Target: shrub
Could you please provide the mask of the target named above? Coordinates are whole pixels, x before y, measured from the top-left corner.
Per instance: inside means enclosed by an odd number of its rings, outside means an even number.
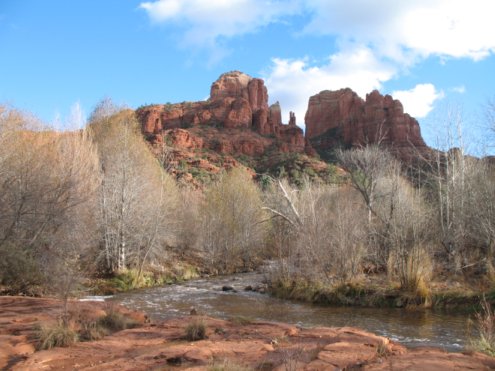
[[[262,222],[266,219],[265,213],[262,209],[261,193],[251,176],[244,168],[234,168],[229,172],[222,175],[219,181],[213,184],[205,190],[205,202],[201,205],[200,214],[201,218],[198,229],[197,247],[204,251],[205,264],[209,265],[214,272],[229,273],[239,270],[247,270],[256,264],[263,249],[267,228],[267,224]]]
[[[23,293],[29,295],[36,291],[36,287],[42,286],[45,282],[41,272],[40,267],[31,255],[19,245],[12,243],[6,243],[0,246],[0,256],[2,256],[0,263],[0,284],[6,285],[10,289],[10,293],[14,294]]]
[[[495,316],[493,310],[488,302],[484,296],[483,297],[481,303],[481,311],[475,314],[475,319],[476,329],[478,333],[478,339],[472,340],[471,345],[477,350],[485,353],[491,356],[495,356]]]
[[[386,357],[390,352],[386,342],[384,341],[380,341],[377,346],[376,355],[380,358]]]
[[[119,291],[128,291],[135,288],[137,274],[135,270],[124,270],[115,274],[115,276],[109,281],[111,285],[115,287]]]
[[[402,290],[409,292],[426,301],[430,295],[430,291],[428,285],[431,280],[432,270],[432,264],[431,259],[427,251],[422,248],[415,247],[405,256],[400,257],[398,253],[392,253],[389,258],[388,264],[389,268],[388,270],[390,275],[394,271],[393,267],[396,266],[396,273],[400,281]]]
[[[92,321],[90,322],[85,322],[81,323],[81,327],[79,331],[79,341],[93,341],[101,339],[108,334],[108,330],[102,326],[99,321]]]
[[[203,320],[195,320],[189,324],[186,328],[185,330],[186,334],[186,339],[189,341],[194,341],[206,339],[206,325]]]
[[[55,347],[67,347],[77,342],[79,338],[77,332],[73,330],[70,326],[68,326],[61,321],[60,321],[55,324],[48,326],[42,326],[37,334],[38,342],[37,349],[42,350],[51,349]]]
[[[111,311],[103,317],[98,320],[97,324],[109,330],[114,332],[135,327],[137,326],[137,322],[134,320],[119,313],[114,311]]]

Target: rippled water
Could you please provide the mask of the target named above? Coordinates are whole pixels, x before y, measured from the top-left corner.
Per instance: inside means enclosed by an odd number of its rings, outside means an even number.
[[[402,309],[386,308],[327,307],[278,299],[264,294],[243,290],[248,285],[255,285],[263,280],[262,274],[250,273],[240,275],[190,281],[186,283],[135,291],[117,295],[109,300],[117,301],[131,308],[147,312],[155,321],[188,314],[193,306],[198,313],[223,318],[242,316],[252,319],[285,322],[305,327],[314,326],[348,326],[359,327],[402,343],[408,346],[431,346],[460,351],[469,341],[468,315],[442,313],[430,311],[411,311]],[[222,291],[224,285],[232,286],[238,292]]]

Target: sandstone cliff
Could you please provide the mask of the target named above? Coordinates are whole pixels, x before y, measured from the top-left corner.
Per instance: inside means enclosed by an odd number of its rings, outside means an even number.
[[[142,132],[157,154],[161,147],[166,146],[172,149],[171,171],[178,179],[183,178],[188,182],[197,175],[216,174],[222,169],[243,164],[259,173],[268,172],[276,176],[294,168],[287,163],[293,160],[307,165],[321,177],[321,170],[327,166],[316,159],[317,152],[326,160],[338,145],[345,148],[375,143],[386,145],[403,160],[409,160],[424,154],[428,149],[421,136],[418,122],[404,111],[401,103],[388,95],[383,96],[377,91],[370,92],[364,100],[349,88],[336,91],[323,91],[310,98],[305,118],[306,134],[296,123],[296,116],[291,112],[288,124],[282,124],[281,106],[278,102],[269,106],[267,89],[262,79],[251,77],[239,71],[232,71],[222,75],[212,84],[209,99],[205,101],[152,105],[140,108],[135,112],[141,124]],[[300,168],[299,173],[305,172]]]
[[[280,107],[278,103],[269,107],[267,90],[262,79],[254,78],[238,71],[222,74],[211,86],[210,97],[207,101],[192,102],[164,105],[155,105],[141,108],[136,112],[142,125],[143,134],[153,143],[162,141],[165,134],[174,138],[185,134],[178,134],[175,129],[186,129],[210,127],[218,129],[238,129],[238,132],[221,130],[229,135],[224,136],[220,132],[213,138],[207,138],[196,139],[193,131],[189,133],[190,138],[187,142],[187,148],[204,148],[214,150],[226,154],[241,154],[252,156],[263,154],[268,147],[274,144],[275,139],[280,150],[284,152],[305,152],[305,141],[302,129],[296,126],[294,117],[289,125],[282,124]],[[181,146],[184,141],[177,141],[175,145]],[[242,131],[243,135],[236,135]],[[251,132],[259,135],[250,135]]]
[[[383,96],[376,90],[367,95],[365,101],[349,88],[336,91],[323,91],[313,96],[309,100],[307,112],[305,116],[306,128],[306,137],[314,148],[320,152],[331,149],[338,145],[345,147],[357,146],[376,143],[380,143],[389,147],[403,158],[411,155],[413,151],[423,151],[428,148],[422,138],[418,122],[404,111],[401,102],[393,99],[390,95]]]
[[[237,71],[222,74],[212,85],[209,99],[205,101],[152,105],[139,108],[136,112],[143,133],[157,156],[164,147],[168,147],[170,156],[169,170],[177,179],[197,185],[214,177],[221,169],[244,165],[251,169],[252,174],[268,172],[276,176],[293,168],[285,166],[293,154],[298,163],[307,163],[311,174],[315,173],[322,178],[327,176],[327,165],[316,159],[306,156],[316,154],[304,136],[303,130],[296,125],[296,117],[291,111],[289,124],[283,124],[280,106],[278,102],[269,107],[267,90],[262,79],[254,78]]]

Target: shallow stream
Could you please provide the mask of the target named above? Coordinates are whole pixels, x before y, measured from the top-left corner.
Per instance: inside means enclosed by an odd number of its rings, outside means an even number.
[[[304,327],[317,326],[327,326],[336,327],[347,326],[358,327],[386,337],[412,347],[419,346],[433,346],[452,351],[461,351],[469,342],[469,331],[468,314],[452,314],[427,310],[411,310],[387,308],[332,307],[315,305],[278,299],[265,294],[243,290],[250,285],[254,287],[262,283],[263,275],[259,273],[238,274],[238,275],[195,280],[184,283],[155,288],[145,289],[116,295],[109,300],[116,301],[130,308],[145,311],[156,321],[189,314],[193,306],[198,313],[221,318],[244,317],[255,320],[263,320],[285,322]],[[236,291],[222,291],[222,286],[230,286]]]

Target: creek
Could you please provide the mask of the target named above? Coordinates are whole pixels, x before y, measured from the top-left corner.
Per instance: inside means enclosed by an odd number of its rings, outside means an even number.
[[[439,347],[450,351],[461,351],[469,342],[469,316],[465,314],[442,312],[427,310],[410,310],[394,308],[371,308],[322,306],[279,299],[256,292],[243,290],[248,286],[257,287],[263,280],[263,275],[259,273],[246,273],[235,275],[193,280],[184,283],[133,291],[119,294],[107,300],[118,302],[132,309],[144,311],[155,321],[189,314],[192,307],[200,314],[222,318],[244,317],[253,320],[285,322],[303,327],[320,326],[337,327],[348,326],[361,328],[386,337],[410,347],[425,346]],[[229,286],[235,290],[222,291],[223,286]]]

